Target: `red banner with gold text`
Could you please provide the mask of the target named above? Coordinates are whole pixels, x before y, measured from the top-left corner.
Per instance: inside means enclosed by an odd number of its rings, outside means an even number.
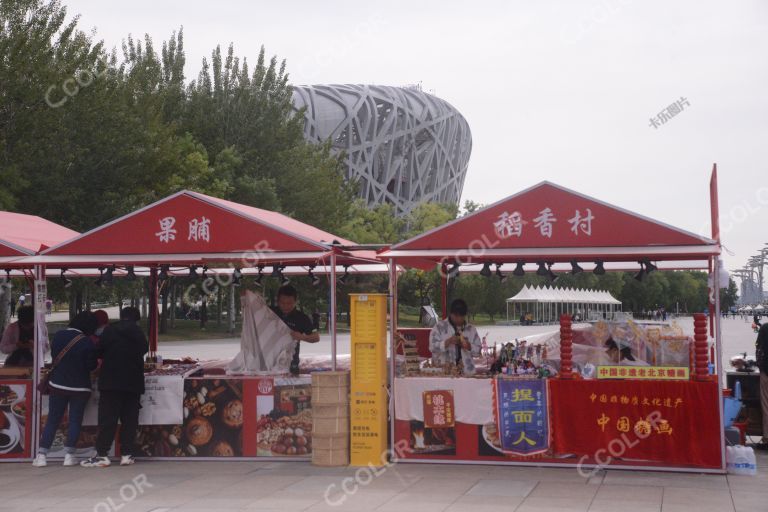
[[[637,459],[675,464],[714,468],[721,466],[717,384],[713,382],[636,381],[567,381],[554,379],[550,382],[553,446],[556,453],[569,453],[588,457],[603,465],[607,460],[626,459]]]

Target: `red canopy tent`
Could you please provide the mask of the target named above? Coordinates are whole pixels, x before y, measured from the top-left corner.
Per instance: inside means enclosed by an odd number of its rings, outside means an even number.
[[[0,215],[0,263],[9,263],[21,257],[33,255],[52,246],[59,244],[78,235],[79,233],[44,219],[40,217],[12,212],[2,211]]]
[[[327,264],[331,270],[331,311],[335,314],[335,266],[377,262],[371,251],[355,251],[355,243],[278,213],[220,199],[196,192],[184,190],[44,251],[39,257],[27,258],[26,262],[50,267],[69,268],[116,265],[129,266],[137,265],[150,267],[150,293],[156,297],[158,266],[203,265],[209,263],[229,263],[237,267]],[[157,341],[157,300],[150,300],[150,343],[154,351]],[[335,315],[331,314],[331,325],[334,367],[336,357]]]
[[[545,181],[475,212],[384,250],[379,255],[390,264],[391,325],[391,351],[395,354],[395,334],[397,330],[397,265],[429,269],[439,266],[443,280],[443,317],[447,316],[446,305],[447,280],[461,265],[517,263],[520,272],[525,271],[524,264],[536,263],[552,270],[557,263],[574,262],[595,263],[601,274],[604,262],[639,263],[639,268],[655,269],[654,261],[685,261],[687,267],[708,268],[718,283],[720,247],[716,213],[713,217],[713,239],[697,235],[623,209],[555,184]],[[711,293],[710,318],[714,320],[710,334],[716,340],[718,381],[722,388],[722,378],[719,318],[719,293]],[[712,176],[711,195],[713,213],[717,210],[716,169]],[[702,364],[701,344],[697,348],[697,366]],[[393,363],[390,376],[395,394],[395,372]],[[393,433],[395,429],[395,412],[393,404],[391,412]],[[723,447],[721,453],[722,470],[725,464]],[[707,343],[705,334],[703,351]],[[719,414],[722,419],[722,402]]]

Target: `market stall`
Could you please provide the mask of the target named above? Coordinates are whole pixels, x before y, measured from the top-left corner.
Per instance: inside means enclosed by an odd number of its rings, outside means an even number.
[[[391,368],[392,399],[390,412],[393,443],[406,443],[411,449],[397,458],[401,461],[552,465],[584,468],[611,467],[723,473],[725,466],[722,416],[719,315],[694,315],[693,326],[639,322],[626,317],[575,324],[567,311],[560,315],[560,333],[497,345],[469,339],[461,326],[445,323],[448,339],[438,329],[427,345],[439,354],[427,354],[415,335],[398,330],[396,314],[391,316],[391,351],[404,353]],[[516,265],[513,275],[520,276],[531,270],[551,282],[557,280],[557,271],[565,266],[574,274],[588,269],[601,276],[611,264],[635,271],[639,282],[662,263],[710,270],[713,288],[719,283],[719,237],[716,218],[716,173],[712,177],[713,239],[697,236],[545,181],[478,211],[383,251],[381,257],[390,263],[391,311],[397,311],[397,265],[427,269],[439,267],[445,283],[468,268],[494,279],[489,266]],[[718,310],[718,293],[710,293],[712,313]],[[717,375],[710,375],[708,363],[714,363]],[[717,355],[710,361],[710,344]],[[448,315],[444,296],[443,319]]]
[[[24,258],[34,255],[47,248],[77,236],[76,232],[39,217],[11,212],[0,212],[0,267],[4,272],[4,281],[0,290],[0,299],[3,303],[0,308],[2,333],[6,327],[5,320],[11,317],[7,307],[12,294],[21,293],[12,289],[9,276],[22,277],[28,279],[30,290],[35,291],[32,268],[22,262]],[[32,418],[34,392],[34,375],[31,367],[22,367],[3,364],[0,370],[0,460],[7,461],[29,459],[32,455],[32,439],[37,435]],[[45,296],[36,296],[33,292],[32,297],[33,304],[41,300],[44,305]]]
[[[306,459],[311,452],[311,387],[309,374],[290,375],[286,372],[235,370],[230,361],[163,360],[157,344],[158,318],[158,299],[167,277],[180,272],[209,272],[208,279],[221,279],[234,295],[233,281],[255,273],[258,279],[264,274],[282,277],[287,268],[307,267],[310,276],[321,268],[328,271],[330,306],[329,320],[332,344],[328,369],[336,368],[335,296],[337,268],[358,264],[376,263],[371,252],[359,251],[354,243],[277,213],[247,206],[185,190],[49,249],[40,256],[28,259],[43,276],[46,268],[98,268],[135,273],[144,267],[150,271],[149,330],[150,352],[145,369],[146,388],[140,424],[140,448],[146,457],[241,457],[274,456]],[[85,426],[78,448],[84,453],[90,452],[94,441],[98,393],[94,393],[86,414]],[[46,413],[44,402],[37,417],[44,420]],[[247,291],[242,300],[259,295]],[[257,306],[263,310],[267,309],[262,299]]]

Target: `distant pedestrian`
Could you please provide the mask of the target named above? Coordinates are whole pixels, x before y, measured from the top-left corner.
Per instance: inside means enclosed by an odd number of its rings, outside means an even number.
[[[96,328],[96,318],[91,312],[85,311],[80,313],[73,318],[68,328],[57,332],[52,340],[51,353],[54,364],[49,377],[50,390],[48,414],[41,438],[39,452],[32,464],[37,467],[47,466],[47,455],[53,443],[56,432],[68,409],[67,437],[65,443],[65,453],[64,466],[76,466],[75,449],[78,441],[85,409],[91,393],[91,373],[96,367],[96,348],[91,338]]]
[[[121,425],[120,434],[120,443],[122,455],[120,465],[134,465],[136,452],[135,441],[138,425],[141,395],[145,392],[143,370],[144,356],[148,351],[148,342],[138,323],[141,315],[137,308],[128,307],[121,310],[119,322],[108,327],[102,333],[97,353],[103,360],[98,383],[100,394],[98,417],[99,430],[96,442],[97,455],[80,463],[84,467],[105,467],[111,465],[108,453],[113,442],[119,421]]]
[[[12,318],[15,317],[16,313],[16,308],[17,302],[15,297],[11,296],[10,303],[10,315]]]

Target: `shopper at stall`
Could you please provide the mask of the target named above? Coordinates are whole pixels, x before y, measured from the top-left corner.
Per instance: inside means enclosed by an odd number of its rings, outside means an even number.
[[[755,447],[762,450],[768,450],[768,323],[761,325],[756,342],[756,358],[758,366],[760,370],[760,397],[762,413],[762,430],[763,436],[761,441]]]
[[[135,446],[141,395],[145,392],[144,385],[143,359],[148,350],[148,342],[138,323],[141,315],[137,308],[128,307],[121,310],[119,322],[106,328],[102,334],[97,353],[103,360],[98,383],[100,394],[98,417],[99,430],[96,442],[97,455],[81,463],[85,467],[105,467],[111,464],[108,453],[114,439],[118,421],[121,425],[120,434],[120,443],[122,455],[120,465],[134,464]]]
[[[97,322],[97,326],[96,330],[94,334],[97,338],[100,337],[105,329],[109,324],[109,317],[107,312],[103,310],[98,310],[93,313]]]
[[[433,363],[440,365],[447,364],[455,364],[460,367],[465,374],[472,374],[475,370],[473,356],[479,356],[482,343],[476,328],[467,322],[468,307],[464,299],[455,299],[450,306],[448,318],[437,323],[430,333],[430,349],[433,359]]]
[[[65,446],[64,466],[73,466],[77,464],[75,449],[80,433],[84,412],[91,393],[91,373],[96,367],[96,349],[91,337],[96,329],[96,318],[91,312],[85,311],[75,316],[69,324],[69,328],[56,332],[51,345],[51,355],[54,362],[49,377],[50,394],[47,419],[41,437],[39,452],[32,465],[44,468],[47,464],[47,455],[53,443],[55,435],[64,415],[68,411],[67,436]]]
[[[0,352],[8,355],[5,361],[5,366],[24,367],[28,367],[33,365],[33,351],[32,351],[34,336],[34,308],[31,306],[20,306],[17,312],[18,316],[17,321],[10,323],[6,328],[0,341]]]
[[[290,285],[285,285],[280,287],[277,293],[277,305],[271,307],[272,311],[290,328],[292,338],[297,341],[290,367],[291,373],[295,375],[299,373],[300,342],[317,343],[320,339],[319,333],[308,316],[297,309],[298,293],[296,289]]]

